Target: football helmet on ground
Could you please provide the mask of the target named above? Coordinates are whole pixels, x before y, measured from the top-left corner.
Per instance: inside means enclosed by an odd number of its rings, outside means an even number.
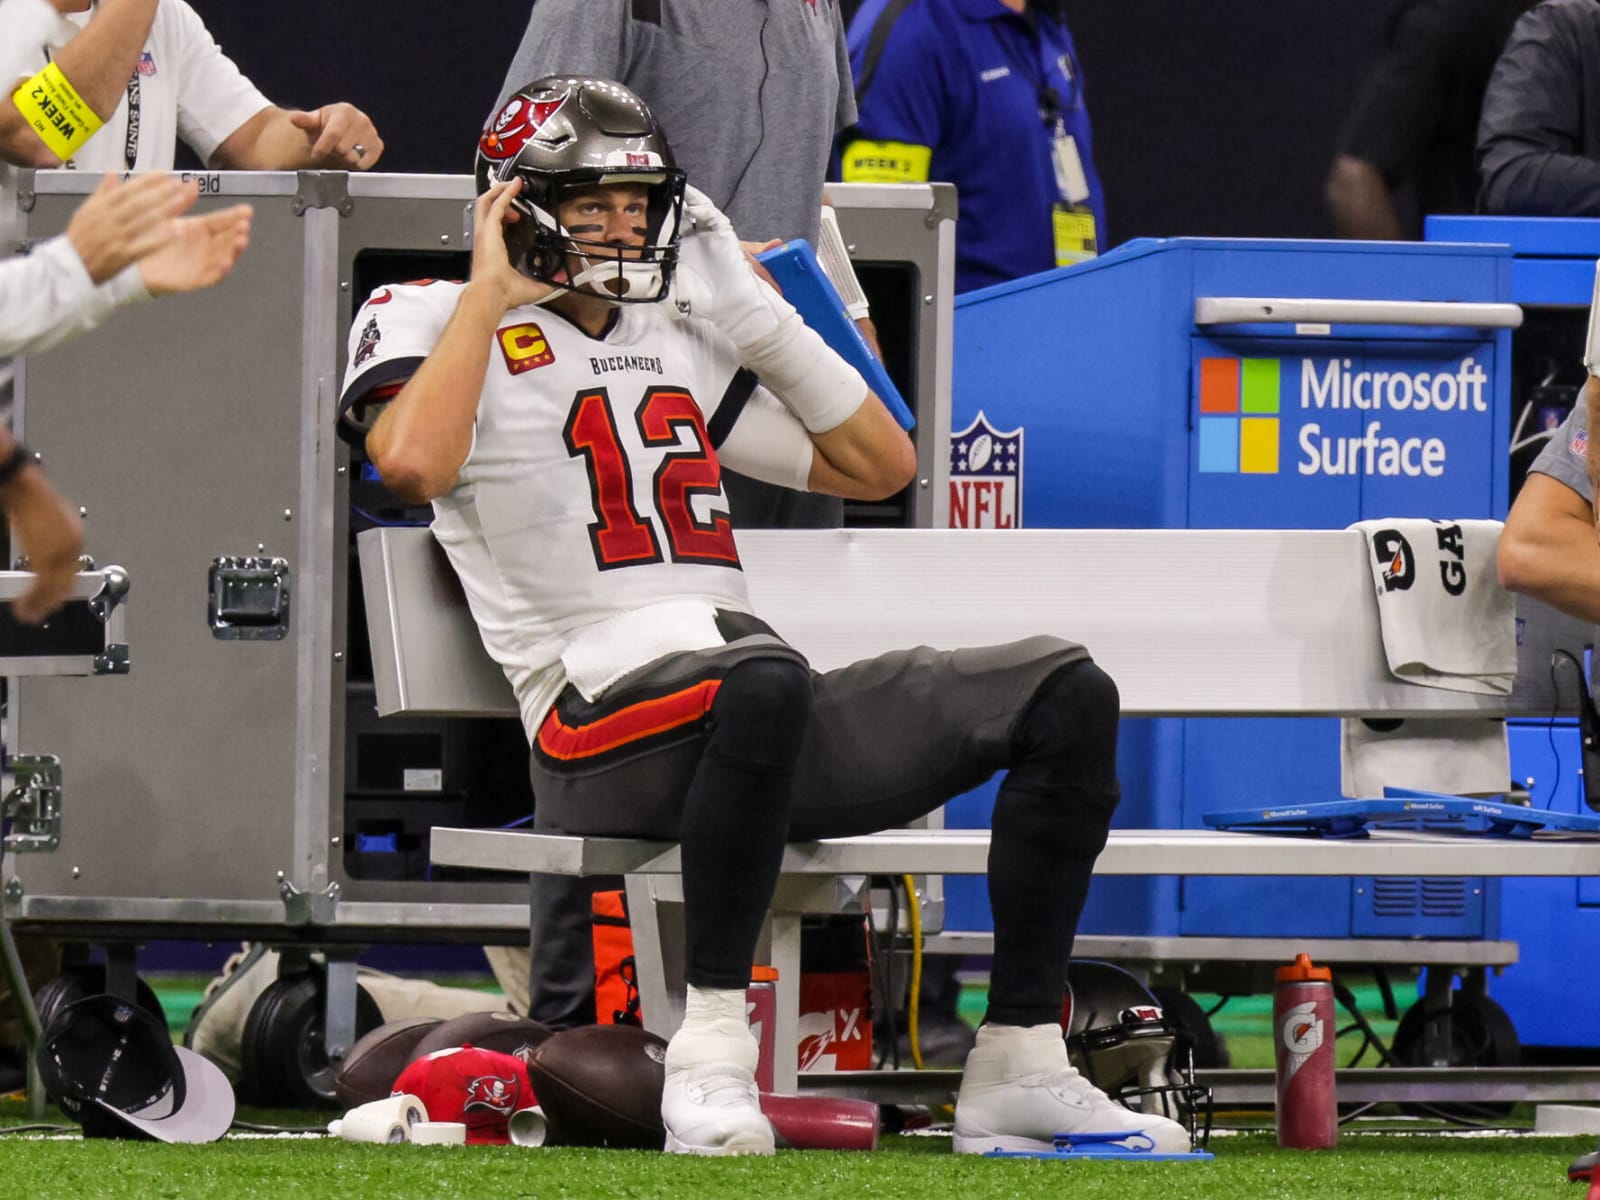
[[[1193,1036],[1169,1019],[1155,996],[1131,973],[1108,962],[1075,959],[1070,965],[1068,993],[1062,1019],[1071,1063],[1111,1098],[1136,1111],[1162,1115],[1186,1124],[1196,1145],[1203,1145],[1211,1127],[1211,1090],[1194,1083]]]

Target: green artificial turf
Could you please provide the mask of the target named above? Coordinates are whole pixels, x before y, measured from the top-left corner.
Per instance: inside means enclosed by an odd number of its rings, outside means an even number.
[[[212,1200],[371,1197],[381,1200],[458,1196],[489,1200],[523,1197],[691,1197],[695,1200],[753,1200],[758,1197],[883,1198],[985,1200],[989,1197],[1058,1196],[1079,1200],[1214,1198],[1218,1200],[1442,1200],[1553,1197],[1582,1200],[1584,1189],[1565,1182],[1569,1160],[1594,1148],[1593,1137],[1551,1139],[1497,1135],[1462,1137],[1436,1132],[1387,1133],[1347,1127],[1333,1153],[1279,1151],[1270,1131],[1216,1136],[1213,1162],[1172,1163],[997,1161],[954,1156],[947,1137],[886,1137],[876,1153],[785,1152],[767,1160],[696,1160],[639,1152],[499,1147],[356,1146],[333,1139],[231,1137],[215,1145],[192,1147],[82,1140],[75,1133],[46,1139],[22,1131],[26,1112],[20,1099],[0,1100],[0,1160],[9,1195],[30,1200],[148,1197]],[[1270,1067],[1270,997],[1236,997],[1212,1017],[1237,1067]],[[243,1120],[320,1130],[332,1113],[244,1111]],[[194,981],[156,983],[175,1029],[187,1021]],[[982,988],[967,988],[961,1014],[969,1019],[981,1014]],[[1382,1033],[1388,1035],[1375,992],[1358,997]],[[1349,1061],[1359,1038],[1340,1038],[1340,1061]],[[1196,997],[1208,1009],[1215,998]],[[63,1120],[53,1107],[47,1120]]]
[[[138,1143],[24,1140],[22,1134],[0,1137],[8,1194],[29,1198],[160,1197],[230,1200],[251,1197],[381,1198],[442,1197],[692,1197],[696,1200],[751,1200],[755,1197],[904,1197],[910,1199],[1061,1196],[1079,1200],[1195,1197],[1222,1200],[1316,1200],[1347,1197],[1440,1200],[1473,1197],[1582,1197],[1582,1191],[1564,1180],[1570,1158],[1592,1147],[1592,1139],[1446,1138],[1357,1133],[1344,1135],[1337,1151],[1317,1154],[1277,1150],[1269,1133],[1216,1139],[1213,1163],[1167,1163],[998,1161],[952,1155],[946,1138],[891,1138],[875,1153],[785,1152],[766,1160],[695,1160],[644,1152],[350,1145],[336,1140],[236,1140],[193,1148]]]

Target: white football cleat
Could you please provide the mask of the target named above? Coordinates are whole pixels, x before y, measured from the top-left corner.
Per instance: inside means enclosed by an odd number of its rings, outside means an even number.
[[[754,1074],[758,1053],[756,1041],[743,1021],[721,1020],[705,1025],[681,1028],[668,1044],[662,1106],[666,1152],[709,1156],[772,1155],[776,1146],[772,1127],[760,1109]]]
[[[994,1150],[1017,1151],[1051,1151],[1058,1135],[1093,1135],[1123,1141],[1129,1148],[1159,1153],[1189,1153],[1193,1146],[1184,1126],[1164,1116],[1134,1112],[1109,1098],[1069,1064],[1059,1026],[980,1028],[976,1045],[968,1056],[955,1111],[953,1146],[956,1153],[981,1154]]]

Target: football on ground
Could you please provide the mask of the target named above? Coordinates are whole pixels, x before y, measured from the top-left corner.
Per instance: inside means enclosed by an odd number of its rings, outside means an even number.
[[[556,1032],[535,1049],[529,1065],[530,1080],[548,1121],[553,1144],[661,1150],[665,1139],[660,1110],[664,1079],[666,1041],[635,1026],[595,1025]]]
[[[413,1047],[408,1061],[414,1061],[437,1050],[466,1045],[508,1054],[529,1062],[535,1049],[553,1034],[543,1023],[502,1010],[467,1014],[437,1023]]]
[[[334,1087],[339,1100],[349,1109],[390,1095],[394,1081],[412,1058],[414,1048],[427,1033],[441,1023],[436,1017],[412,1017],[386,1023],[368,1032],[356,1041],[335,1073]]]

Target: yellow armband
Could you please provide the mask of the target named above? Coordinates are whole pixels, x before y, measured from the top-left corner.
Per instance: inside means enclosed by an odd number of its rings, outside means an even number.
[[[105,123],[90,107],[66,78],[57,63],[52,62],[16,90],[11,99],[23,118],[58,158],[68,161]]]
[[[928,181],[932,150],[927,146],[891,141],[855,140],[846,145],[841,156],[841,176],[845,183],[906,183]]]

